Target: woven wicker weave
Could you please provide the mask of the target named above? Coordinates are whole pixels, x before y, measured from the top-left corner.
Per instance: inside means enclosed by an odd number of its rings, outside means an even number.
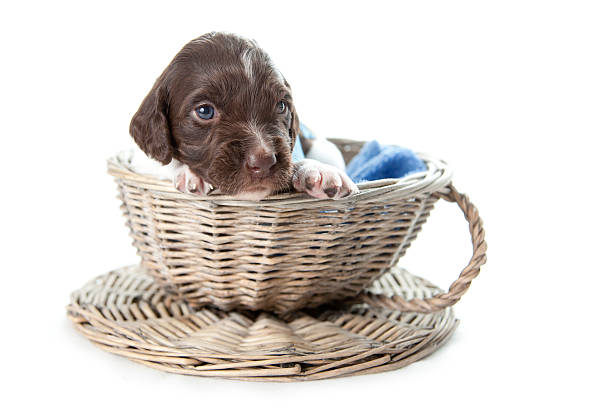
[[[140,363],[169,372],[201,376],[227,377],[237,379],[267,381],[289,381],[310,380],[386,371],[405,366],[430,354],[441,346],[450,336],[458,323],[450,307],[434,313],[404,313],[392,308],[375,308],[365,305],[338,305],[334,308],[294,312],[281,318],[264,312],[225,312],[211,307],[194,310],[186,303],[171,297],[136,265],[114,271],[95,279],[73,294],[67,313],[77,330],[101,348]],[[413,298],[431,298],[443,292],[433,285],[398,268],[394,268],[370,286],[364,297],[383,295],[408,302]]]
[[[167,292],[195,307],[213,305],[224,310],[244,309],[272,311],[282,313],[356,296],[375,280],[394,266],[421,229],[436,201],[441,197],[459,204],[469,221],[474,245],[474,257],[447,295],[432,300],[404,305],[406,310],[438,310],[456,302],[465,291],[483,263],[485,248],[482,227],[475,208],[450,186],[450,173],[444,163],[423,155],[429,170],[402,179],[384,180],[359,184],[360,193],[340,200],[318,200],[298,194],[284,194],[258,202],[241,201],[225,196],[198,197],[177,192],[171,183],[133,172],[124,158],[117,156],[108,161],[109,173],[115,177],[133,241],[146,269]],[[362,142],[335,140],[348,161],[361,148]],[[380,305],[394,301],[382,296],[374,299]]]

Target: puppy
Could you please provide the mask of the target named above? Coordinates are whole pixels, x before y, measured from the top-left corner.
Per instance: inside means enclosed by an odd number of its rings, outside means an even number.
[[[130,134],[143,152],[163,165],[162,176],[173,180],[177,190],[194,194],[206,195],[214,189],[240,199],[259,200],[273,193],[288,191],[292,188],[318,198],[337,199],[359,191],[343,170],[344,164],[335,146],[326,140],[302,138],[290,86],[268,56],[256,43],[231,34],[209,33],[189,42],[174,58],[155,83],[131,121]],[[292,164],[292,152],[299,136],[307,158]],[[142,160],[135,158],[137,172]],[[321,156],[326,163],[313,159]]]

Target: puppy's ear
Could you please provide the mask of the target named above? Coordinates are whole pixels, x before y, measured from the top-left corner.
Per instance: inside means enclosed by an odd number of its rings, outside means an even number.
[[[291,147],[292,151],[296,142],[296,137],[300,137],[299,120],[293,101],[289,104],[290,108],[290,114],[291,116],[289,126],[289,131],[291,139]],[[292,90],[288,82],[283,77],[284,85],[290,90]]]
[[[162,76],[158,79],[149,93],[145,98],[130,123],[130,133],[137,144],[148,156],[155,159],[165,165],[169,163],[172,159],[171,133],[167,116],[168,102],[168,95]]]
[[[295,108],[292,102],[290,105],[290,111],[291,117],[290,125],[291,149],[295,146],[297,136],[298,137],[300,137],[299,119]]]

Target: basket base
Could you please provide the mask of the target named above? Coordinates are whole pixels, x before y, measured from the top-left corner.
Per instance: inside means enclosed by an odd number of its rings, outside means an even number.
[[[164,371],[183,374],[263,381],[300,381],[381,372],[405,366],[434,352],[450,337],[458,323],[451,308],[430,314],[406,313],[389,309],[374,309],[365,305],[343,304],[296,312],[280,317],[264,312],[226,312],[210,307],[194,310],[184,302],[171,298],[138,266],[128,266],[100,276],[73,293],[67,311],[77,330],[102,349]],[[442,291],[426,281],[400,268],[394,268],[375,282],[368,290],[372,293],[396,294],[405,298],[428,297]]]

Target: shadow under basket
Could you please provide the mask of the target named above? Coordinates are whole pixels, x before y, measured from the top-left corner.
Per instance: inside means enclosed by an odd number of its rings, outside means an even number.
[[[247,309],[285,313],[358,296],[369,305],[401,307],[404,311],[427,312],[440,310],[457,302],[485,262],[486,247],[482,223],[474,206],[450,184],[450,172],[444,162],[419,154],[428,167],[427,171],[413,174],[401,179],[389,179],[359,184],[360,193],[338,200],[322,200],[295,193],[276,195],[261,201],[244,201],[221,195],[195,196],[178,192],[170,182],[132,172],[128,158],[119,155],[108,160],[109,172],[117,182],[122,206],[134,245],[142,259],[142,266],[165,292],[195,308],[213,305],[222,310]],[[375,280],[395,266],[417,235],[436,201],[441,198],[458,203],[469,224],[473,246],[473,257],[448,291],[423,299],[390,298],[382,294],[363,296],[363,291]],[[347,162],[359,151],[363,142],[331,139],[342,151]]]

